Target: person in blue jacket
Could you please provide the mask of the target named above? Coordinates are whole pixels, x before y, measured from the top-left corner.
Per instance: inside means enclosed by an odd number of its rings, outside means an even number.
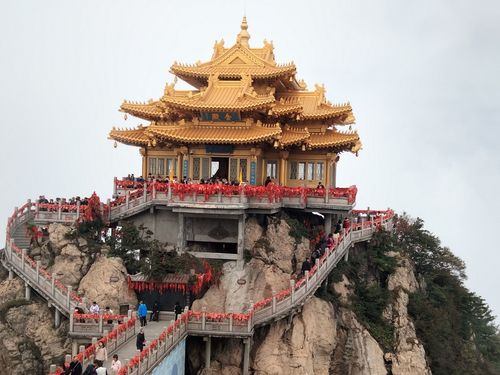
[[[137,313],[140,321],[141,327],[143,327],[147,325],[147,308],[146,304],[142,301],[141,300],[138,307],[138,311]]]

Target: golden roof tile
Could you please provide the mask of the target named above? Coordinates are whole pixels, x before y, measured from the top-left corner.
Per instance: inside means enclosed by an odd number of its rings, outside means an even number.
[[[213,144],[244,144],[267,141],[277,138],[281,133],[280,125],[274,124],[269,125],[265,124],[261,125],[257,124],[247,125],[243,122],[229,125],[227,124],[200,124],[196,125],[192,124],[187,124],[183,126],[163,126],[153,125],[149,127],[149,131],[155,136],[168,141],[192,143]]]
[[[244,111],[253,110],[270,107],[275,101],[272,90],[265,94],[257,94],[251,84],[251,77],[245,76],[240,80],[220,80],[215,76],[210,76],[207,87],[199,91],[185,92],[180,93],[176,91],[172,92],[168,92],[163,96],[162,101],[168,105],[182,109],[207,111],[212,110],[220,110],[224,111],[231,110],[240,110]]]
[[[130,114],[134,116],[148,120],[160,120],[166,118],[168,115],[168,111],[165,105],[160,101],[151,101],[147,103],[143,103],[127,101],[125,100],[120,107],[120,111]]]
[[[360,140],[359,135],[355,132],[340,132],[334,129],[327,129],[325,133],[311,133],[308,142],[308,146],[311,148],[319,148],[342,147],[347,147],[354,148]]]
[[[189,81],[188,77],[207,78],[213,74],[217,74],[221,77],[226,78],[234,78],[244,75],[249,75],[255,79],[265,79],[286,76],[290,76],[296,74],[296,66],[292,63],[281,65],[276,64],[273,51],[274,49],[273,44],[265,40],[263,48],[251,48],[248,43],[250,36],[247,30],[248,25],[244,16],[241,26],[241,31],[238,35],[235,45],[228,49],[224,48],[224,41],[216,42],[214,48],[214,52],[210,61],[203,63],[199,63],[188,65],[175,62],[171,67],[172,73],[180,77]]]
[[[325,90],[323,86],[317,85],[315,91],[291,91],[280,93],[276,103],[283,103],[283,107],[290,106],[293,102],[302,105],[302,111],[300,114],[300,120],[307,120],[335,119],[334,124],[340,124],[342,125],[351,124],[355,121],[350,103],[336,104],[332,104],[325,99]]]
[[[286,146],[300,143],[310,138],[310,134],[307,128],[300,128],[298,127],[294,128],[288,127],[284,127],[282,135],[280,141],[281,146]]]
[[[108,138],[125,144],[137,146],[147,146],[151,141],[147,133],[148,127],[139,126],[138,128],[132,129],[119,129],[113,128],[109,134]]]

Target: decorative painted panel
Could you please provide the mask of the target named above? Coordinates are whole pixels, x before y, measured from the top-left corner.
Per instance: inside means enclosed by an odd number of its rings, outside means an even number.
[[[184,176],[188,177],[189,161],[190,160],[184,159],[183,162],[183,176]]]
[[[241,121],[241,117],[239,112],[202,112],[201,115],[201,120],[204,121],[230,122]]]
[[[251,161],[250,166],[250,184],[252,185],[256,185],[256,168],[257,166],[256,161]]]

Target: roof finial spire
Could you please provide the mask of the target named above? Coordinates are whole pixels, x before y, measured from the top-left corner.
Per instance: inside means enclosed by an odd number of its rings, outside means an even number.
[[[248,24],[246,18],[246,16],[244,16],[241,25],[241,30],[237,37],[237,43],[241,44],[243,46],[248,48],[249,47],[249,43],[248,42],[250,38],[250,35],[247,30],[248,28]]]

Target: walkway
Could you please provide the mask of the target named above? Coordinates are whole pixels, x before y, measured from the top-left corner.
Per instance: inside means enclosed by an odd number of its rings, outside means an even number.
[[[111,368],[112,354],[118,354],[118,357],[124,366],[131,359],[138,353],[136,346],[136,335],[116,351],[109,355],[107,363],[105,363],[105,367],[109,369]],[[149,322],[144,328],[144,330],[146,341],[147,346],[152,340],[157,338],[167,327],[170,322],[163,321],[155,322]],[[139,322],[136,325],[136,332],[139,332],[140,326]]]
[[[238,314],[228,313],[187,311],[174,323],[166,327],[159,323],[149,324],[146,328],[148,345],[140,355],[135,354],[135,340],[131,337],[124,347],[119,349],[119,356],[124,360],[131,358],[124,373],[141,375],[150,373],[186,335],[229,337],[245,339],[245,353],[243,375],[248,374],[248,359],[250,347],[248,338],[253,335],[255,327],[271,323],[289,315],[300,308],[315,292],[342,258],[347,259],[349,250],[355,243],[369,240],[378,228],[391,229],[393,211],[378,211],[371,221],[358,224],[353,224],[351,228],[346,229],[333,250],[328,249],[305,276],[298,281],[290,280],[290,287],[264,300],[255,303],[247,313]],[[27,284],[35,289],[51,303],[56,306],[56,317],[59,310],[69,316],[75,305],[82,302],[72,290],[59,283],[36,262],[26,255],[26,249],[20,249],[15,241],[19,241],[21,246],[26,245],[25,224],[34,219],[39,222],[42,215],[44,223],[55,222],[73,223],[79,216],[79,207],[74,211],[63,212],[44,212],[40,216],[37,208],[29,202],[20,209],[16,210],[8,222],[5,255],[1,261],[10,272],[15,271]],[[115,207],[120,217],[136,214],[140,209],[147,209],[148,194],[134,198],[138,204],[131,204],[129,199]],[[110,220],[114,216],[109,209]]]

